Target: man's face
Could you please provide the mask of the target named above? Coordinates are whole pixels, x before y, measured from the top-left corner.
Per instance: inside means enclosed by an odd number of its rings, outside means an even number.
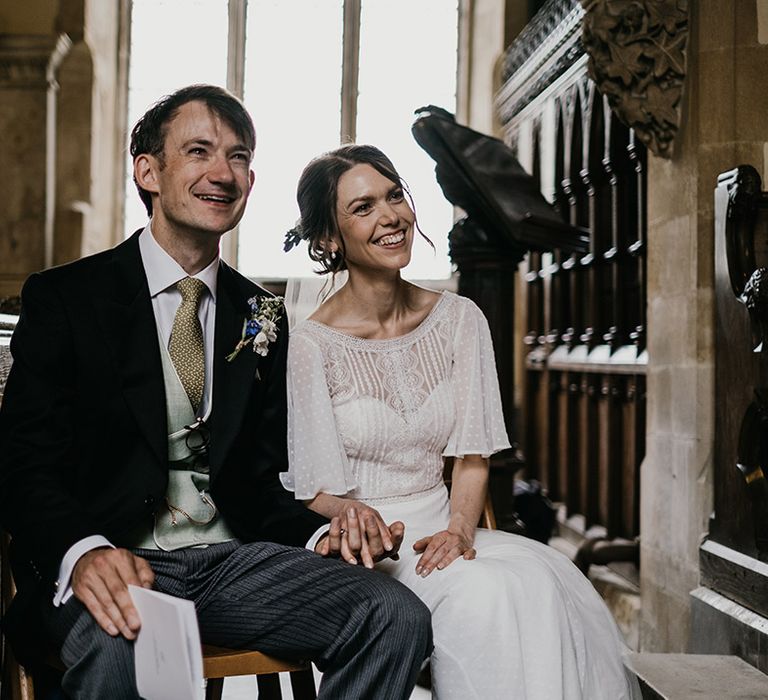
[[[229,125],[209,109],[202,101],[192,101],[181,106],[176,116],[167,124],[163,154],[159,157],[144,154],[137,157],[134,164],[137,180],[143,188],[153,194],[153,232],[161,235],[186,234],[219,236],[235,227],[242,217],[254,177],[250,167],[252,153]]]

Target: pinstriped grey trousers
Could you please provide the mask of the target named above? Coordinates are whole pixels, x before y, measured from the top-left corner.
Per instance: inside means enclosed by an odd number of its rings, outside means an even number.
[[[286,658],[311,658],[324,675],[317,698],[328,700],[401,700],[409,697],[422,662],[432,648],[429,611],[411,591],[382,573],[319,557],[309,551],[270,543],[243,544],[228,542],[204,548],[173,551],[135,550],[136,555],[146,558],[156,573],[155,589],[195,602],[203,643],[256,650]],[[62,660],[67,667],[62,688],[71,699],[116,700],[139,698],[135,687],[133,645],[122,637],[113,638],[102,631],[82,604],[73,597],[63,607],[47,609],[46,616],[53,638],[61,647]]]

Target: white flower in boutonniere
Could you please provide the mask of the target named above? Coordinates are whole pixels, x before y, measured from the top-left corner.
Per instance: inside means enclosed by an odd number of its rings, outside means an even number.
[[[283,297],[253,297],[248,300],[251,311],[250,316],[244,320],[241,338],[234,350],[226,359],[231,362],[245,346],[251,344],[252,350],[262,356],[266,356],[268,352],[268,346],[277,339],[277,324],[281,318],[283,307]]]

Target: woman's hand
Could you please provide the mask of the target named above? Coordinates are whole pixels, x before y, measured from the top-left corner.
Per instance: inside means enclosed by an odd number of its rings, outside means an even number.
[[[436,568],[440,570],[444,569],[460,556],[467,561],[476,558],[476,551],[473,546],[473,540],[467,535],[461,532],[453,532],[449,529],[440,531],[431,536],[425,537],[415,542],[412,548],[417,552],[423,552],[416,566],[416,573],[425,578]]]
[[[460,556],[467,560],[476,558],[476,551],[473,546],[476,528],[485,500],[489,469],[488,460],[479,455],[466,455],[462,458],[455,458],[453,466],[451,496],[451,514],[447,529],[438,532],[431,536],[423,538],[413,544],[414,551],[423,553],[416,565],[416,573],[425,578],[435,569],[444,569]]]

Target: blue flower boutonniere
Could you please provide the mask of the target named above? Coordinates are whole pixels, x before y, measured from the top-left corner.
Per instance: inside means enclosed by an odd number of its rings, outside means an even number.
[[[277,339],[277,325],[281,318],[283,307],[283,297],[253,297],[248,300],[251,311],[249,317],[244,320],[241,338],[232,353],[227,356],[226,360],[231,362],[245,346],[251,344],[252,350],[262,356],[267,356],[269,344]]]

